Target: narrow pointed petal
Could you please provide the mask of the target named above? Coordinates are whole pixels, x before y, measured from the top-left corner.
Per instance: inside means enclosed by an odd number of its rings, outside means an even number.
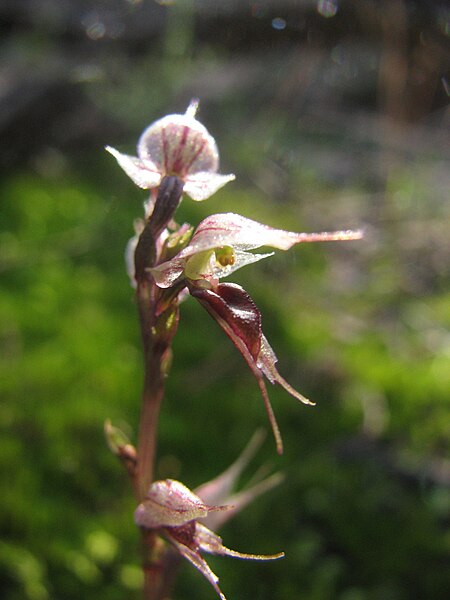
[[[280,430],[268,395],[264,380],[261,372],[257,367],[253,371],[257,380],[263,400],[265,407],[275,440],[277,452],[281,456],[283,453],[283,444]]]
[[[256,379],[260,389],[275,439],[278,453],[282,455],[283,449],[281,435],[267,392],[263,377],[263,372],[257,361],[260,354],[260,347],[262,334],[260,326],[260,313],[250,296],[239,285],[226,283],[217,285],[214,291],[192,287],[190,292],[204,307],[228,336],[244,358]]]
[[[309,405],[315,405],[315,403],[306,398],[291,386],[279,373],[275,365],[278,360],[273,350],[264,335],[261,336],[261,348],[257,363],[258,366],[271,383],[277,383],[283,387],[288,393],[303,403]]]
[[[231,491],[235,486],[238,478],[254,456],[261,445],[265,436],[263,430],[257,430],[249,442],[235,462],[230,465],[224,472],[212,480],[196,488],[195,492],[205,503],[218,504],[225,502]]]
[[[263,246],[271,246],[278,249],[286,250],[297,244],[303,242],[334,241],[359,239],[363,236],[361,231],[344,231],[313,233],[297,233],[273,228],[233,213],[223,213],[209,216],[200,223],[188,247],[178,257],[185,257],[201,251],[227,245],[245,250],[253,249]]]
[[[196,201],[202,201],[208,198],[227,183],[235,179],[234,174],[224,175],[208,172],[199,172],[185,177],[184,192]]]
[[[224,213],[210,216],[201,222],[197,228],[189,244],[171,260],[157,266],[153,273],[156,282],[159,287],[170,287],[182,273],[187,260],[201,253],[229,246],[234,253],[234,262],[222,267],[218,262],[211,273],[205,273],[206,278],[211,275],[219,279],[227,276],[244,266],[271,256],[271,253],[265,254],[253,254],[247,251],[263,246],[271,246],[285,251],[295,244],[303,242],[347,240],[358,239],[363,236],[361,231],[344,231],[316,233],[311,234],[290,232],[273,228],[232,213]],[[183,191],[187,191],[186,183]]]
[[[257,498],[281,484],[281,483],[285,478],[282,473],[277,472],[250,487],[239,492],[229,497],[228,502],[231,507],[227,514],[229,513],[231,518],[251,503]],[[227,520],[221,519],[217,522],[221,524],[229,520],[227,515]],[[216,514],[210,516],[219,516],[220,513],[215,513]]]
[[[132,180],[138,186],[143,189],[148,189],[158,186],[161,180],[161,175],[154,164],[149,161],[144,162],[139,158],[124,154],[111,147],[107,146],[106,149],[111,155],[115,157],[119,165]]]
[[[225,596],[220,589],[218,585],[219,579],[211,569],[206,561],[197,550],[194,550],[189,547],[182,544],[171,536],[168,530],[167,535],[169,540],[177,549],[183,558],[187,559],[205,578],[212,586],[220,598],[222,600],[226,600]]]
[[[217,530],[234,517],[260,496],[278,485],[284,480],[284,476],[280,473],[274,473],[274,474],[248,488],[228,497],[227,504],[231,507],[229,511],[221,513],[209,513],[207,517],[201,519],[202,524],[213,530]]]
[[[205,552],[216,555],[224,555],[247,560],[275,560],[284,557],[284,553],[279,553],[271,555],[262,555],[242,553],[229,549],[223,545],[221,537],[216,534],[201,524],[197,523],[195,537],[200,549]]]

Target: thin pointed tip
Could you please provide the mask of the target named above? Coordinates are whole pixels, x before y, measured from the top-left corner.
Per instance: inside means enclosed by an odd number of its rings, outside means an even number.
[[[280,456],[283,452],[283,444],[281,434],[270,401],[264,381],[262,377],[258,379],[258,383],[263,399],[266,410],[275,440],[277,452]]]
[[[199,105],[199,100],[198,98],[195,98],[191,99],[190,103],[186,111],[185,115],[189,117],[195,118]]]
[[[304,396],[294,388],[277,372],[275,381],[283,387],[288,393],[299,401],[306,405],[316,406],[314,405],[316,404]]]
[[[348,233],[350,237],[347,239],[352,240],[358,240],[363,238],[365,234],[365,232],[363,228],[361,228],[357,230],[349,231]]]
[[[302,396],[297,397],[297,399],[304,404],[310,406],[316,406],[316,403],[311,401],[308,399]]]
[[[338,231],[327,233],[327,232],[318,235],[323,235],[323,241],[349,241],[362,239],[364,236],[364,230],[362,228],[355,230],[346,230]]]
[[[314,402],[303,396],[299,394],[298,398],[303,404],[311,406],[316,406],[316,402]]]

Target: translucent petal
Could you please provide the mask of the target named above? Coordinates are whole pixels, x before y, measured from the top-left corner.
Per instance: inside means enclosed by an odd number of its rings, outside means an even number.
[[[134,260],[135,252],[139,239],[139,237],[142,232],[144,228],[144,222],[140,219],[135,219],[134,226],[136,235],[131,238],[128,242],[126,246],[124,255],[126,268],[132,287],[136,288],[135,271],[135,264]]]
[[[177,259],[176,258],[149,269],[154,278],[157,285],[162,288],[168,288],[172,286],[179,277],[183,274],[185,263],[185,261]]]
[[[225,497],[226,499],[236,484],[238,478],[260,447],[265,436],[263,430],[258,430],[253,436],[238,458],[223,472],[215,478],[202,485],[195,490],[195,493],[205,502],[217,504],[226,502]]]
[[[274,253],[259,254],[255,254],[248,252],[244,252],[239,250],[235,250],[235,261],[233,265],[228,265],[224,267],[217,265],[214,270],[213,274],[216,278],[220,279],[228,276],[237,270],[245,266],[259,261],[265,258],[272,256]]]
[[[239,477],[261,445],[266,433],[262,430],[257,430],[239,457],[229,468],[214,479],[197,488],[195,492],[204,502],[218,504],[227,504],[231,508],[225,512],[211,512],[205,517],[201,519],[202,524],[210,529],[215,530],[231,519],[258,497],[279,484],[284,478],[282,474],[276,473],[264,479],[253,477],[253,485],[236,493],[231,493],[235,486]]]
[[[226,600],[225,596],[221,591],[218,585],[219,578],[215,574],[210,568],[205,559],[201,556],[200,552],[182,544],[171,536],[169,531],[167,534],[168,538],[178,550],[182,556],[190,562],[203,575],[216,591],[221,600]]]
[[[238,513],[260,496],[277,486],[285,479],[282,473],[275,473],[252,486],[233,495],[229,496],[227,503],[232,507],[229,511],[221,513],[209,513],[207,517],[201,519],[202,523],[213,529],[217,529],[230,520]]]
[[[344,231],[313,233],[297,233],[273,228],[233,213],[223,213],[209,216],[200,223],[196,230],[188,247],[179,254],[180,258],[211,248],[227,245],[243,250],[254,249],[263,246],[271,246],[278,249],[286,250],[296,244],[303,242],[328,241],[360,239],[362,235],[362,231]]]
[[[148,161],[144,162],[138,158],[124,154],[111,147],[107,146],[106,149],[109,153],[115,157],[119,165],[132,180],[138,186],[143,189],[148,189],[158,186],[161,180],[161,175],[154,164]]]
[[[283,387],[288,393],[303,403],[309,405],[315,405],[315,403],[311,401],[296,390],[280,375],[275,365],[278,360],[273,350],[263,334],[261,337],[261,342],[260,353],[258,357],[257,364],[258,368],[261,370],[271,383],[277,383]]]
[[[157,285],[162,288],[167,288],[172,286],[179,277],[183,274],[187,260],[180,259],[176,257],[157,266],[150,269]],[[237,250],[235,253],[235,260],[234,264],[223,267],[217,264],[211,272],[205,273],[205,277],[211,275],[218,279],[226,277],[241,267],[257,262],[273,255],[273,253],[261,254],[254,254]]]
[[[125,249],[125,260],[126,270],[128,275],[130,279],[131,287],[136,288],[137,286],[135,278],[135,265],[134,261],[135,251],[137,246],[138,240],[138,236],[133,236],[128,242]]]
[[[199,546],[200,550],[213,554],[220,555],[224,555],[242,559],[253,560],[274,560],[284,557],[284,553],[279,553],[272,555],[261,555],[242,553],[229,549],[223,545],[221,537],[216,534],[200,523],[196,524],[195,540]]]
[[[234,174],[224,175],[202,171],[185,177],[184,192],[196,201],[202,201],[208,198],[227,183],[235,179]]]
[[[183,271],[184,260],[197,254],[225,246],[230,246],[235,252],[235,262],[222,268],[219,264],[213,274],[217,278],[225,277],[242,267],[272,255],[270,254],[252,254],[246,251],[266,245],[285,250],[298,243],[302,242],[344,240],[360,239],[362,235],[362,231],[343,231],[315,233],[310,234],[290,232],[273,228],[233,213],[225,213],[212,215],[203,220],[197,228],[188,246],[184,249],[173,259],[156,267],[153,272],[157,285],[161,287],[170,287]]]

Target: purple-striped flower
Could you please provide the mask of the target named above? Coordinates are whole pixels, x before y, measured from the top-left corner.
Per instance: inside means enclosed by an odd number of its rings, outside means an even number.
[[[114,156],[122,168],[135,184],[144,189],[152,189],[158,187],[164,176],[177,175],[184,183],[184,192],[194,200],[201,201],[208,198],[225,184],[235,178],[233,174],[225,175],[218,174],[219,156],[216,142],[203,125],[195,118],[198,102],[193,100],[184,115],[174,114],[163,117],[152,124],[142,133],[137,146],[137,157],[126,155],[107,145],[106,150]]]

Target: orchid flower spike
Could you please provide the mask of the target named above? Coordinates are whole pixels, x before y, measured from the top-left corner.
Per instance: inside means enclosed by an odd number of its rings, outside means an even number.
[[[363,236],[361,231],[342,231],[315,233],[297,233],[276,229],[232,213],[211,215],[200,223],[189,244],[174,257],[150,269],[157,285],[162,288],[168,288],[185,280],[191,295],[197,299],[224,330],[244,358],[258,382],[275,438],[278,452],[282,454],[282,440],[264,383],[264,375],[272,384],[278,383],[293,396],[305,404],[314,404],[290,386],[278,372],[276,367],[277,357],[262,332],[260,312],[252,299],[242,287],[232,283],[219,283],[220,279],[229,275],[241,267],[272,255],[274,253],[258,254],[249,251],[266,245],[285,251],[296,244],[304,242],[357,240]]]
[[[198,100],[192,100],[185,114],[174,114],[166,116],[154,122],[142,133],[137,146],[138,157],[126,155],[109,146],[105,149],[115,157],[120,166],[136,185],[144,189],[157,188],[165,175],[177,175],[184,183],[184,192],[194,200],[201,201],[208,198],[224,185],[235,178],[233,174],[225,175],[218,174],[219,156],[215,140],[195,117],[198,106]]]
[[[227,600],[218,585],[219,579],[213,572],[202,555],[203,552],[216,555],[222,555],[251,560],[271,560],[281,558],[285,554],[264,555],[245,554],[231,550],[223,545],[221,538],[197,520],[206,517],[209,513],[217,511],[225,511],[231,508],[227,506],[208,506],[199,497],[180,482],[168,479],[154,482],[149,488],[147,496],[135,511],[135,521],[137,525],[145,529],[156,530],[172,544],[182,557],[189,561],[209,582],[222,600]]]

